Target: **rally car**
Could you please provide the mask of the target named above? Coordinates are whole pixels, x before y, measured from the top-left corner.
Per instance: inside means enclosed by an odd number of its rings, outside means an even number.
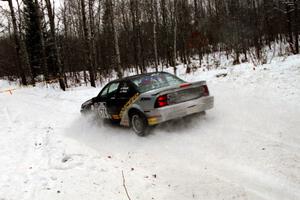
[[[147,134],[150,127],[173,119],[180,118],[193,114],[202,112],[209,109],[213,108],[214,104],[214,97],[210,95],[209,90],[205,81],[203,81],[188,83],[173,75],[165,72],[155,72],[128,77],[121,79],[115,80],[107,84],[101,91],[98,96],[91,99],[82,104],[81,111],[83,113],[95,112],[100,118],[108,119],[121,125],[131,127],[136,134],[140,136],[143,136]]]

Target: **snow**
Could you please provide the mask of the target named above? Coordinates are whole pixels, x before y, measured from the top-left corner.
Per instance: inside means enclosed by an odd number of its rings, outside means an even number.
[[[122,180],[122,170],[125,177],[127,189],[131,199],[172,199],[176,200],[189,199],[203,199],[207,200],[224,199],[249,199],[296,200],[300,198],[300,56],[291,56],[286,58],[275,57],[270,64],[256,67],[248,63],[235,66],[228,66],[213,70],[199,71],[186,75],[183,65],[178,68],[178,75],[188,81],[207,80],[211,92],[215,97],[215,108],[202,115],[174,121],[160,126],[148,137],[142,138],[132,134],[131,129],[111,126],[94,121],[90,118],[81,117],[79,111],[82,102],[97,95],[99,88],[80,87],[64,92],[50,87],[20,88],[12,93],[0,93],[0,196],[0,200],[21,199],[65,199],[127,199]],[[17,87],[3,80],[0,83],[0,91]],[[225,73],[226,77],[216,78],[216,75]],[[166,71],[172,71],[171,67]]]

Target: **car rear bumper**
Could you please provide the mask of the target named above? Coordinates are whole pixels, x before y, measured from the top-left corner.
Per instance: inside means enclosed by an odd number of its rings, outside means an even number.
[[[214,106],[214,97],[212,96],[206,96],[208,97],[203,97],[193,100],[181,103],[168,106],[162,108],[158,108],[146,113],[146,115],[148,119],[148,124],[150,125],[154,125],[174,119],[184,117],[193,114],[205,111],[206,110],[212,109]]]

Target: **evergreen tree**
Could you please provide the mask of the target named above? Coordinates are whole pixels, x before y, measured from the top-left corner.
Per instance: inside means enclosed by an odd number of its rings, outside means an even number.
[[[39,17],[39,16],[36,3],[32,0],[24,0],[24,8],[25,30],[25,40],[28,53],[29,57],[30,64],[33,75],[35,78],[38,74],[42,73],[41,64],[42,50],[41,41],[42,33],[40,32]]]

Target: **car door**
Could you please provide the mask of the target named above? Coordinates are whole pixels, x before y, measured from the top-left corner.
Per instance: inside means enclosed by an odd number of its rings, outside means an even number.
[[[117,92],[120,84],[119,82],[112,82],[105,86],[104,88],[97,97],[96,99],[96,103],[94,104],[97,114],[102,118],[112,118],[112,116],[114,113],[115,107],[114,109],[114,104],[116,97]]]
[[[130,84],[131,83],[127,81],[123,81],[121,82],[120,83],[119,88],[117,92],[114,100],[112,101],[114,105],[114,111],[113,109],[114,114],[113,118],[118,119],[120,119],[121,116],[120,115],[121,111],[124,107],[125,105],[137,92],[134,87]]]

